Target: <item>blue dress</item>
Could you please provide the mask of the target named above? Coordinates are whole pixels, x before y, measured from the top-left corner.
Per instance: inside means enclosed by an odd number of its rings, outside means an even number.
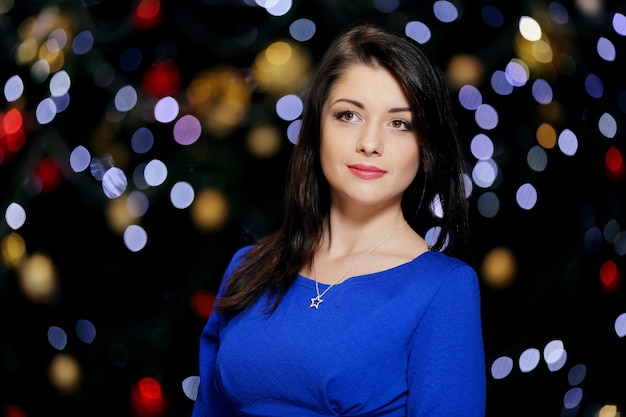
[[[315,282],[299,275],[273,314],[264,313],[272,301],[265,296],[237,316],[212,313],[200,338],[200,382],[192,417],[260,416],[269,417],[382,416],[388,417],[445,416],[482,417],[485,413],[486,391],[485,361],[482,336],[479,286],[475,271],[467,263],[430,250],[409,262],[384,271],[350,278],[330,289],[317,309],[309,307],[316,294]],[[247,246],[236,253],[225,273],[226,278],[239,263]],[[324,284],[319,284],[321,292],[328,287]]]

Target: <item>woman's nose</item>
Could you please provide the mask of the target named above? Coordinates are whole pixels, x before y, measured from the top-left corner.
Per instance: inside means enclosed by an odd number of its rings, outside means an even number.
[[[382,154],[382,149],[381,132],[373,125],[364,126],[364,127],[360,133],[359,139],[357,145],[357,152],[362,152],[366,154]]]

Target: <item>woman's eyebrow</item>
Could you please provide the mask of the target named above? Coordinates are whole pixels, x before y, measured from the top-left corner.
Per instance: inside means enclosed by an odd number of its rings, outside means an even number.
[[[339,102],[346,102],[352,104],[361,109],[365,108],[364,104],[358,101],[351,99],[343,98],[341,98],[336,100],[331,104],[333,105]],[[398,108],[393,108],[389,109],[389,113],[410,112],[411,112],[411,108],[409,107],[396,107]]]
[[[411,112],[411,108],[407,107],[401,107],[397,108],[392,108],[388,111],[391,113],[406,112]]]
[[[365,107],[361,102],[354,100],[345,98],[341,98],[336,100],[331,104],[333,105],[339,102],[347,102],[356,106],[362,109],[366,108]]]

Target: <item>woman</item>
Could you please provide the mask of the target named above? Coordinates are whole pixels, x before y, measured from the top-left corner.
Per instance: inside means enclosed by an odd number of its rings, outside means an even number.
[[[467,206],[462,169],[462,157],[444,77],[424,50],[410,38],[372,25],[355,26],[333,42],[323,59],[308,96],[299,137],[291,162],[289,193],[284,221],[279,231],[236,253],[227,269],[214,310],[202,334],[200,349],[200,383],[193,416],[286,416],[482,416],[485,412],[485,374],[478,279],[473,269],[461,260],[467,245]]]

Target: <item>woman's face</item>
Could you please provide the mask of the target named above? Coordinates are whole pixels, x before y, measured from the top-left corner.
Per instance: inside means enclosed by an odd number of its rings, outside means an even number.
[[[384,207],[390,204],[400,204],[404,192],[416,176],[420,163],[418,139],[409,102],[398,83],[388,70],[363,64],[354,64],[334,84],[323,107],[321,117],[321,145],[320,154],[322,171],[330,185],[332,205],[353,204]]]

